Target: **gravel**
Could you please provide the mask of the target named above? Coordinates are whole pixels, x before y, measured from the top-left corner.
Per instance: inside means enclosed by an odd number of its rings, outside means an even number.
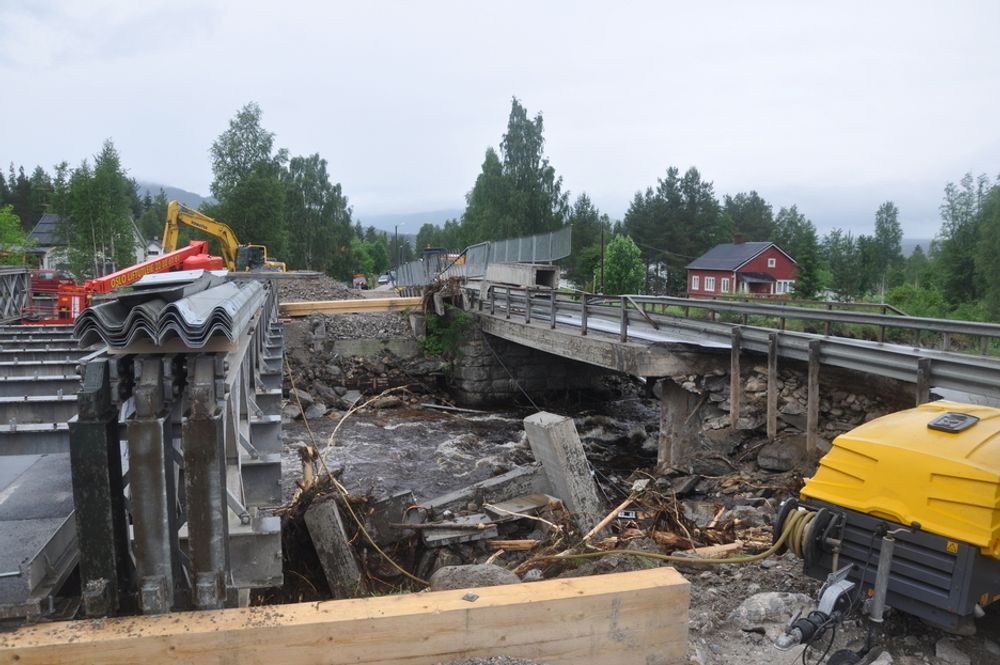
[[[531,661],[504,656],[495,656],[487,658],[472,658],[454,661],[451,661],[445,665],[545,665],[535,661]]]
[[[341,300],[348,299],[359,299],[364,297],[361,291],[353,289],[325,275],[320,275],[319,277],[282,280],[277,281],[279,301],[284,302]]]

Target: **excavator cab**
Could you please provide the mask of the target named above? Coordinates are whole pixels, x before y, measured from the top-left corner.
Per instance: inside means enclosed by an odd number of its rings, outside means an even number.
[[[268,259],[267,254],[266,247],[262,245],[242,245],[238,247],[236,257],[236,269],[238,272],[255,271],[278,271],[283,272],[286,270],[284,262]]]

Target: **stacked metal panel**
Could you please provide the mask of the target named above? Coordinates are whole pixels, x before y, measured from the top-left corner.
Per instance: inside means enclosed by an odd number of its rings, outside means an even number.
[[[264,284],[259,281],[225,281],[215,275],[204,275],[189,283],[159,288],[155,281],[152,288],[141,288],[112,300],[89,307],[77,320],[74,331],[84,345],[102,341],[114,348],[123,348],[141,340],[148,340],[157,345],[178,337],[186,348],[202,349],[213,336],[222,335],[232,342],[244,331],[255,312],[259,310],[267,296]]]

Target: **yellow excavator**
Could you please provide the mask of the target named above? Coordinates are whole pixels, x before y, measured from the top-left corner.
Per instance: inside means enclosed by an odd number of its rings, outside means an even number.
[[[225,266],[230,272],[263,271],[275,271],[286,272],[286,263],[268,258],[267,249],[264,245],[240,244],[233,230],[227,224],[217,221],[198,211],[187,207],[176,201],[171,201],[168,205],[162,244],[164,253],[176,250],[180,228],[182,224],[198,230],[219,240]]]

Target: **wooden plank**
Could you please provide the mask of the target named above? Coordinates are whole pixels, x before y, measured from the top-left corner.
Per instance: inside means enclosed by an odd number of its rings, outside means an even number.
[[[522,539],[508,540],[494,539],[487,541],[488,548],[495,550],[516,551],[525,551],[530,550],[537,546],[542,541],[535,539]]]
[[[691,555],[695,557],[710,559],[719,558],[725,558],[731,555],[739,553],[742,549],[743,545],[743,541],[738,540],[732,543],[721,544],[698,547],[693,549],[686,550],[680,553],[682,555]]]
[[[28,626],[0,635],[0,662],[21,665],[133,665],[233,664],[250,665],[340,665],[350,663],[374,665],[431,665],[460,658],[505,655],[559,665],[586,663],[593,665],[679,665],[686,663],[689,583],[673,568],[655,568],[641,571],[474,589],[476,601],[466,601],[463,590],[272,606],[90,621],[60,622]]]
[[[328,301],[285,302],[279,304],[279,314],[283,316],[299,317],[314,314],[335,314],[377,312],[394,312],[419,307],[422,303],[422,297],[397,297],[395,298],[363,299]]]
[[[777,434],[778,404],[778,389],[777,385],[778,379],[778,333],[769,333],[768,338],[767,390],[767,405],[766,426],[767,436],[770,441],[774,441]]]
[[[808,351],[807,402],[807,452],[812,453],[818,449],[819,403],[820,340],[813,340],[809,342]]]
[[[734,327],[731,332],[731,355],[730,378],[730,426],[735,430],[738,424],[741,410],[743,386],[741,375],[740,357],[742,348],[742,330],[738,327]]]

